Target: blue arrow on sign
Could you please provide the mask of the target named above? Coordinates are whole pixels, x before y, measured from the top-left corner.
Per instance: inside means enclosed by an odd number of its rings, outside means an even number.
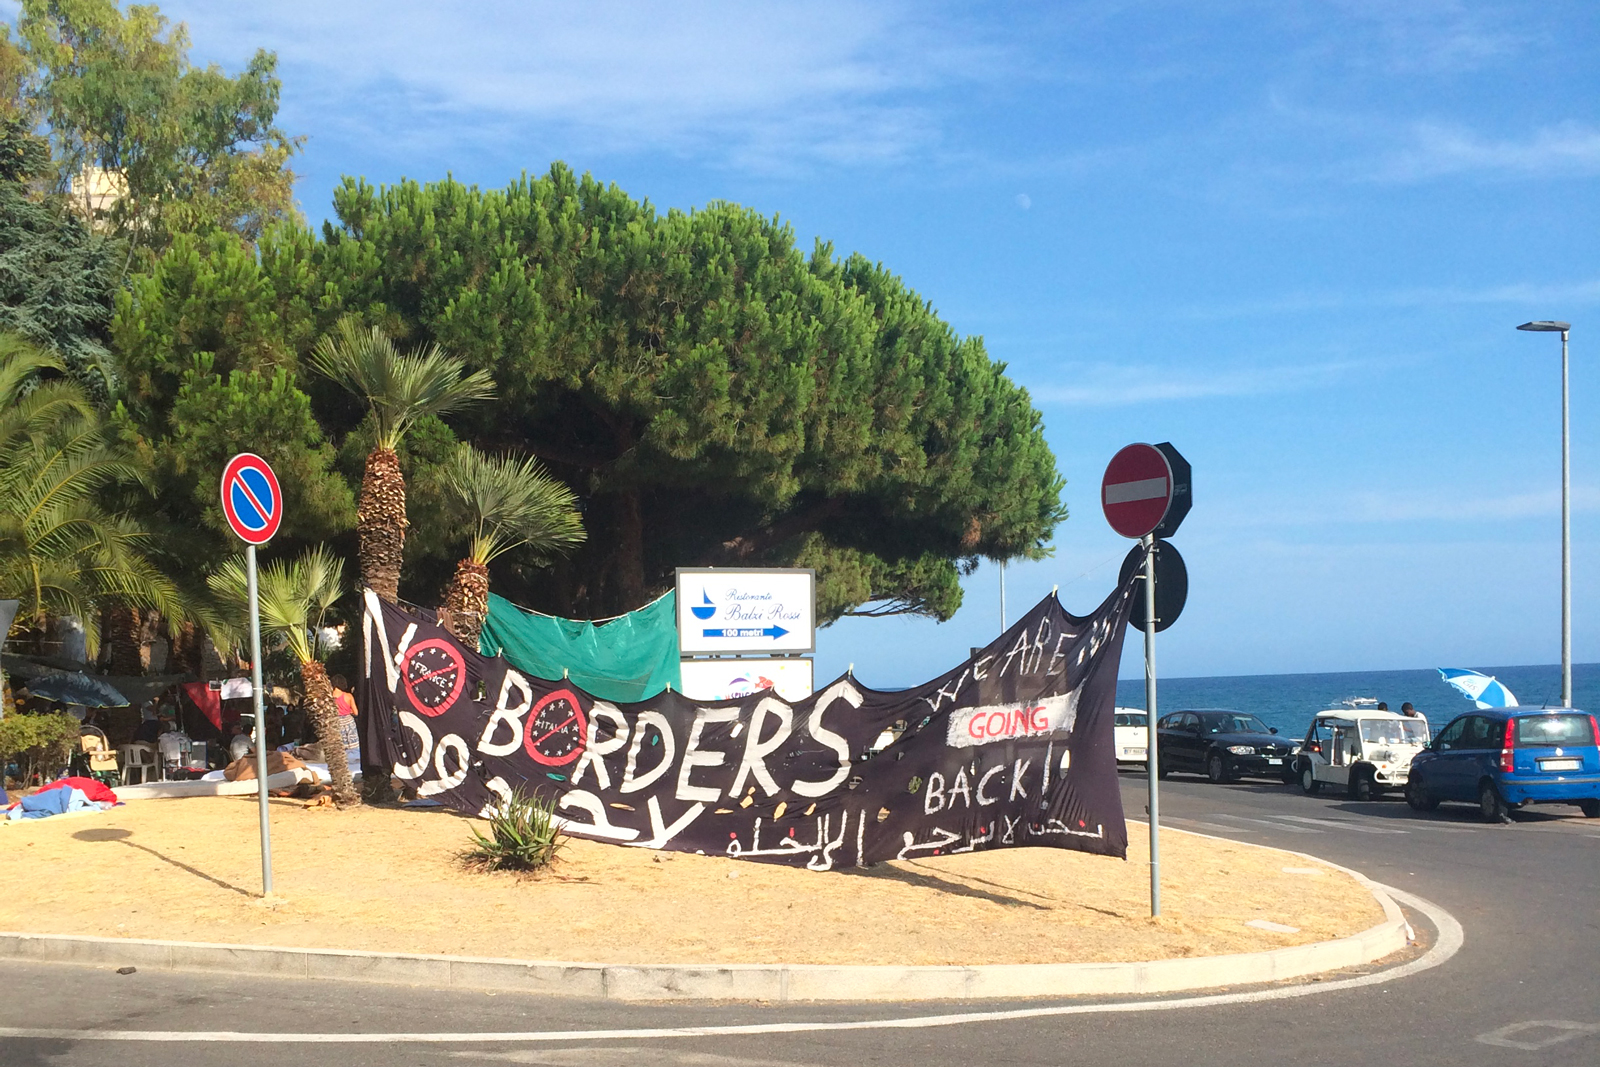
[[[730,628],[707,628],[703,630],[703,637],[734,637],[738,638],[767,637],[776,639],[790,632],[780,626],[772,626],[763,629],[759,628],[740,629]]]

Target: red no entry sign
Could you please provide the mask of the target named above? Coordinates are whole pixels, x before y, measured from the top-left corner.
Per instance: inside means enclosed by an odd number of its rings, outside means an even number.
[[[233,457],[226,466],[221,483],[221,501],[225,516],[233,532],[249,545],[263,545],[278,531],[283,515],[282,496],[279,484],[273,471],[264,459],[252,453],[243,453]]]
[[[1108,522],[1117,533],[1130,538],[1142,538],[1162,523],[1172,499],[1174,484],[1173,472],[1166,456],[1155,446],[1140,443],[1127,446],[1120,450],[1109,463],[1102,481],[1102,506]]]

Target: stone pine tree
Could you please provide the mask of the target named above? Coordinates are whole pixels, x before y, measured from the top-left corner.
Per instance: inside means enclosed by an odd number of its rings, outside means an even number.
[[[276,551],[292,554],[351,531],[356,521],[353,491],[335,467],[336,454],[303,388],[311,376],[300,367],[297,352],[311,347],[317,335],[317,320],[282,305],[254,250],[236,235],[218,232],[206,236],[182,235],[147,270],[136,273],[118,296],[111,331],[118,380],[113,396],[113,418],[120,433],[142,459],[154,499],[141,504],[141,513],[167,549],[172,566],[189,584],[203,589],[211,563],[238,548],[221,512],[216,485],[230,456],[248,450],[264,456],[277,472],[285,494],[284,523],[273,543]]]
[[[440,616],[445,626],[460,640],[475,650],[488,608],[489,579],[488,563],[519,547],[535,562],[544,562],[584,541],[585,533],[572,491],[548,475],[536,460],[508,455],[488,456],[465,444],[459,446],[440,472],[444,495],[458,509],[468,537],[468,555],[458,561]]]
[[[559,614],[595,617],[634,609],[670,584],[674,567],[686,565],[808,565],[819,569],[819,616],[894,611],[948,618],[960,604],[960,574],[979,560],[1042,556],[1064,513],[1061,479],[1035,407],[975,337],[961,337],[892,272],[862,256],[836,257],[826,243],[803,255],[788,225],[730,203],[662,214],[617,189],[557,165],[545,176],[486,192],[451,181],[376,189],[352,179],[335,193],[339,221],[315,250],[270,269],[303,271],[315,280],[315,298],[374,319],[401,322],[408,337],[437,343],[497,381],[498,402],[455,417],[452,428],[483,450],[531,453],[579,495],[589,537],[568,559],[545,571],[507,566],[496,574],[497,585],[525,603]]]
[[[298,664],[306,707],[328,766],[335,803],[342,807],[359,804],[361,799],[355,788],[342,736],[333,688],[324,661],[327,650],[318,642],[329,613],[343,592],[343,562],[324,546],[316,546],[292,561],[272,560],[258,571],[258,605],[263,635],[277,635]],[[207,581],[223,608],[218,634],[221,644],[237,644],[248,626],[247,571],[243,560],[235,556],[224,563]]]

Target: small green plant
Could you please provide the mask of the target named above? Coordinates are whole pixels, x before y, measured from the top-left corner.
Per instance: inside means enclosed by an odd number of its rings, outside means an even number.
[[[14,761],[18,768],[18,785],[29,786],[36,773],[49,774],[66,767],[79,734],[79,723],[69,715],[57,713],[43,714],[13,713],[0,720],[0,771]]]
[[[506,870],[519,871],[537,871],[550,866],[566,841],[566,836],[556,824],[553,802],[518,792],[509,801],[503,802],[489,819],[489,832],[487,836],[476,829],[472,831],[474,844],[461,853],[462,863],[470,869],[482,871]]]

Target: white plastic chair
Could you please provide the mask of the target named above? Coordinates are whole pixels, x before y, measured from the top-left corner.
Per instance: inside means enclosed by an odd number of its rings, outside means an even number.
[[[119,747],[121,766],[121,779],[124,785],[142,784],[149,781],[162,779],[154,745],[138,742]]]

